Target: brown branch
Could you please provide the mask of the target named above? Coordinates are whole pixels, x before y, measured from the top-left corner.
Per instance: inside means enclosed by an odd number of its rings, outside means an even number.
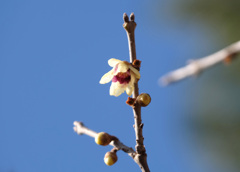
[[[84,134],[94,138],[97,136],[97,132],[94,131],[90,129],[85,126],[84,125],[83,123],[78,121],[74,121],[74,126],[73,128],[76,133],[80,135],[83,135]],[[134,159],[136,154],[134,150],[130,147],[127,146],[120,142],[120,140],[116,138],[115,140],[114,138],[114,140],[110,142],[110,145],[114,147],[115,148],[117,148],[117,150],[121,150],[128,154],[130,156]]]
[[[136,152],[136,156],[134,157],[134,161],[139,165],[142,171],[143,172],[150,172],[147,162],[147,156],[145,147],[143,143],[144,138],[143,137],[142,132],[143,124],[141,118],[141,105],[138,103],[137,102],[135,106],[133,106],[134,120],[134,126],[136,138],[136,147],[135,145]],[[134,14],[132,13],[130,16],[130,22],[126,13],[125,12],[123,16],[124,22],[123,26],[126,31],[128,39],[129,48],[130,62],[133,63],[136,58],[137,60],[136,55],[135,36],[134,33],[136,27],[135,18]],[[132,98],[137,98],[139,94],[138,82],[136,82],[134,86],[134,90]]]
[[[191,76],[196,75],[204,70],[213,66],[221,62],[225,62],[227,63],[233,59],[236,55],[240,53],[240,41],[237,42],[211,55],[201,58],[197,60],[193,60],[187,65],[186,66],[173,71],[168,74],[167,74],[160,79],[160,83],[164,84],[162,85],[167,85],[171,83],[176,82]]]

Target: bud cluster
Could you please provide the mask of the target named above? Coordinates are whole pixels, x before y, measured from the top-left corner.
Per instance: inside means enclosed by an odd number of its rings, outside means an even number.
[[[117,138],[108,134],[109,133],[101,132],[100,133],[99,132],[95,138],[95,142],[100,145],[105,146],[109,145],[112,140],[117,140]],[[105,164],[109,166],[113,165],[115,162],[116,164],[116,162],[118,158],[116,154],[117,150],[116,148],[113,148],[111,151],[106,153],[104,159]]]
[[[143,93],[139,95],[136,99],[134,98],[128,97],[128,101],[127,99],[126,104],[128,104],[130,106],[135,107],[135,106],[137,102],[140,106],[145,107],[149,105],[151,101],[151,99],[150,95],[146,93]]]

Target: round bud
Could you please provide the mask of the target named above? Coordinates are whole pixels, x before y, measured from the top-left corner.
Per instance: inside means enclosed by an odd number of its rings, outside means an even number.
[[[104,160],[105,164],[109,166],[110,166],[116,163],[118,159],[117,154],[116,156],[116,152],[107,152],[105,155]]]
[[[100,145],[104,145],[103,146],[109,145],[109,144],[112,140],[110,135],[104,132],[100,132],[100,134],[99,132],[95,138],[95,142]]]
[[[146,93],[144,93],[140,94],[137,98],[137,101],[140,105],[144,107],[148,106],[151,101],[151,99],[150,95]]]

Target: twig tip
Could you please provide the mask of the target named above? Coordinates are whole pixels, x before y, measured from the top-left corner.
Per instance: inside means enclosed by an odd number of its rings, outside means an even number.
[[[78,121],[74,121],[73,124],[74,125],[73,129],[77,134],[82,135],[83,134],[82,129],[84,127],[83,123]]]
[[[171,82],[169,78],[165,76],[166,77],[159,78],[158,83],[159,86],[166,86]]]

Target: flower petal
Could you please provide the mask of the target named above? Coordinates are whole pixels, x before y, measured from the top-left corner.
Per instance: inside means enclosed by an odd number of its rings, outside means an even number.
[[[135,73],[131,71],[130,70],[131,78],[131,79],[129,83],[128,84],[128,85],[126,89],[126,93],[130,96],[131,96],[134,90],[134,86],[136,79]]]
[[[113,76],[114,70],[113,68],[112,70],[111,70],[107,73],[103,75],[99,82],[101,84],[105,84],[111,81],[114,75]]]
[[[113,58],[109,59],[108,62],[109,66],[113,67],[117,64],[123,61]]]
[[[112,95],[118,97],[120,95],[125,91],[126,87],[127,86],[122,85],[118,82],[112,82],[110,89],[110,95]]]
[[[129,85],[133,85],[133,87],[136,80],[136,76],[134,72],[132,71],[130,71],[131,79],[129,83]]]
[[[122,62],[118,63],[117,70],[116,69],[115,74],[120,73],[118,72],[123,72],[124,73],[128,71],[130,64],[129,63],[125,61],[120,61]]]
[[[128,96],[131,96],[133,91],[133,87],[129,85],[128,85],[126,89],[126,92]]]
[[[131,69],[132,73],[133,71],[137,79],[140,79],[140,72],[135,68],[131,65],[129,65],[130,71]]]

